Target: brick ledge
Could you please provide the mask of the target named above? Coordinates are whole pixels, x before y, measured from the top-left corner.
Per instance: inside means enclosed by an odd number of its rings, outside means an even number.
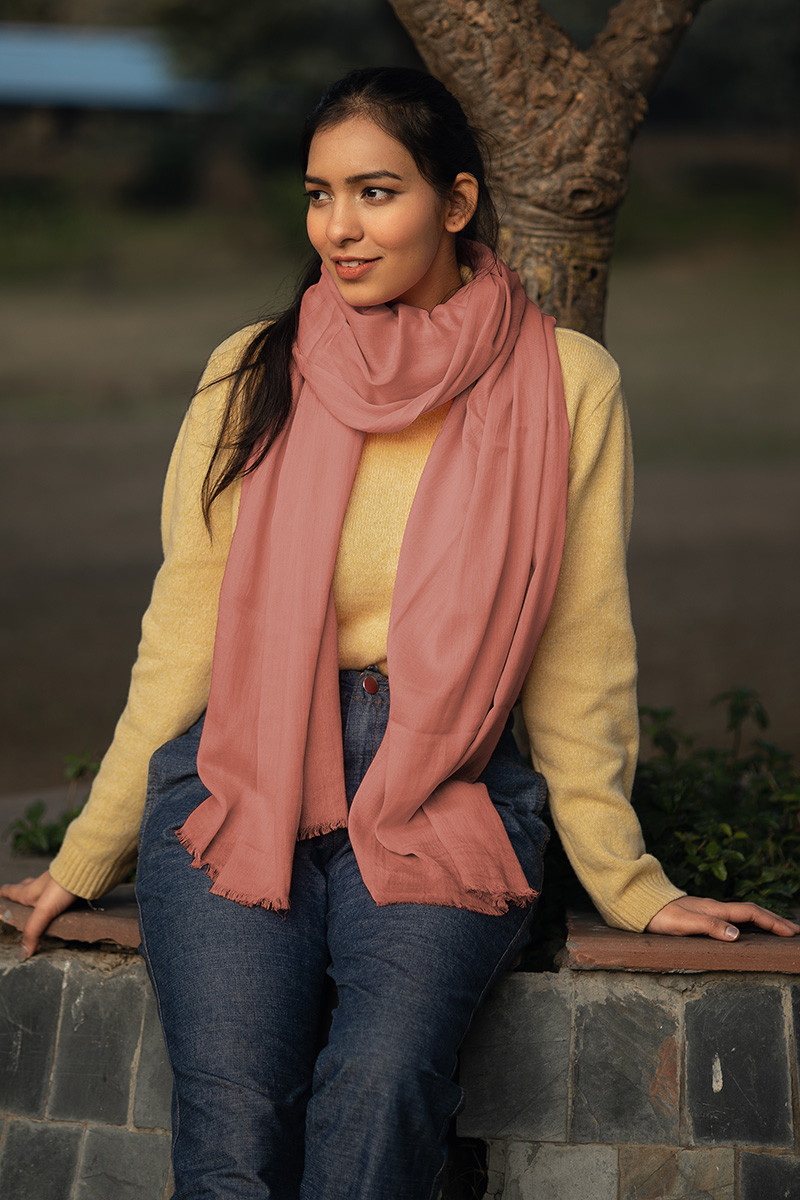
[[[46,936],[63,941],[75,941],[91,943],[110,942],[122,947],[136,949],[139,944],[138,914],[132,883],[119,886],[95,902],[77,901],[74,906],[54,920],[48,929]],[[21,931],[31,912],[29,907],[7,899],[0,899],[0,922]]]
[[[596,914],[572,913],[568,916],[567,944],[557,959],[558,967],[573,970],[600,970],[668,973],[720,971],[800,974],[800,937],[786,938],[761,932],[742,932],[736,942],[725,943],[705,937],[678,937],[621,931],[607,927]]]
[[[567,943],[557,958],[558,968],[580,971],[598,970],[665,973],[698,972],[752,972],[800,975],[800,937],[789,939],[759,932],[743,932],[735,943],[724,943],[701,937],[678,938],[660,935],[631,933],[608,928],[595,913],[571,913],[568,917]],[[48,937],[59,940],[92,943],[109,942],[125,948],[137,949],[139,942],[138,916],[132,885],[121,885],[91,905],[82,901],[54,921],[48,931]],[[0,920],[13,929],[21,930],[30,914],[29,907],[3,899],[0,903]]]

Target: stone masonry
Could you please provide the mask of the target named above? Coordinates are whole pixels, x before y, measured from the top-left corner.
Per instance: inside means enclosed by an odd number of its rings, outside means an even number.
[[[469,1099],[458,1124],[461,1136],[486,1140],[489,1147],[487,1200],[786,1200],[800,1198],[800,1140],[798,1082],[800,977],[792,974],[722,971],[687,974],[564,969],[550,974],[513,974],[503,981],[475,1022],[462,1056],[461,1075]],[[133,951],[64,948],[49,949],[21,965],[11,938],[0,944],[0,1197],[4,1200],[165,1200],[169,1195],[170,1076],[145,966]]]
[[[459,1122],[459,1134],[489,1142],[489,1200],[675,1200],[800,1200],[800,1128],[798,1124],[798,1045],[800,1041],[800,982],[796,976],[726,973],[657,974],[562,970],[555,974],[514,974],[503,981],[477,1020],[462,1054],[461,1075],[468,1101]]]
[[[133,952],[61,949],[41,954],[24,964],[17,962],[16,946],[0,947],[0,1197],[4,1200],[165,1200],[169,1195],[169,1139],[171,1079],[152,994],[143,964]]]

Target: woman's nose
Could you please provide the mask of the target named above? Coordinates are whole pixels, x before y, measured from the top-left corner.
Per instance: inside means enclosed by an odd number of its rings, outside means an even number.
[[[359,240],[362,235],[361,225],[354,207],[352,204],[343,201],[334,203],[331,207],[327,231],[328,239],[335,244]]]

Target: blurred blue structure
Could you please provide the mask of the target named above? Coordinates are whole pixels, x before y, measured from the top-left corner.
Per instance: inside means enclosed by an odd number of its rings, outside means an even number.
[[[0,106],[112,109],[119,110],[165,112],[173,111],[210,112],[223,108],[222,88],[212,83],[180,79],[173,69],[168,50],[156,33],[146,30],[105,29],[0,23]]]

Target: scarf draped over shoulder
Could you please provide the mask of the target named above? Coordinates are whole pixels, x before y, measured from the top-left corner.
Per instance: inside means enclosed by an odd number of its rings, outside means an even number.
[[[346,826],[365,884],[377,904],[412,902],[453,905],[495,914],[534,898],[484,785],[478,782],[521,689],[548,617],[557,581],[565,531],[569,434],[553,321],[527,299],[518,276],[481,246],[466,244],[473,279],[431,312],[401,304],[352,309],[326,271],[303,298],[294,356],[295,398],[291,418],[261,464],[243,478],[239,515],[221,591],[210,694],[197,768],[210,794],[177,832],[181,842],[213,879],[211,891],[247,905],[287,910],[296,840]],[[331,583],[340,535],[365,433],[403,430],[422,413],[453,399],[424,468],[403,537],[386,642],[391,698],[387,731],[347,813],[338,681],[337,622]]]

